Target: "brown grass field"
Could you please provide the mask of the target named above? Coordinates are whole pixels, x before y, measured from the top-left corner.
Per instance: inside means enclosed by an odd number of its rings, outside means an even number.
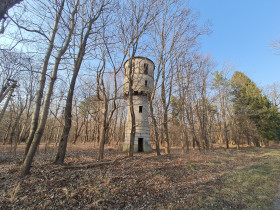
[[[265,148],[241,148],[241,150],[217,148],[212,151],[203,152],[193,151],[182,153],[179,149],[173,148],[170,156],[164,155],[158,156],[154,153],[146,154],[137,154],[132,158],[127,158],[125,153],[113,148],[106,148],[104,161],[96,162],[97,149],[88,144],[85,145],[69,145],[64,167],[51,164],[57,151],[54,146],[41,146],[36,156],[31,170],[31,174],[22,179],[17,176],[18,163],[21,157],[24,145],[19,145],[16,155],[8,146],[0,145],[0,209],[140,209],[278,209],[280,201],[278,192],[280,180],[280,147],[276,145]]]

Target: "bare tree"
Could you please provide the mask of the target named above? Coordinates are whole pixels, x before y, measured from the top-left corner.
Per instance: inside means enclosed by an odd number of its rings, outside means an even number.
[[[124,59],[123,57],[123,59],[120,66],[118,67],[117,68],[113,61],[107,44],[106,43],[105,39],[104,37],[105,48],[109,58],[113,70],[112,75],[113,73],[113,89],[114,89],[112,98],[110,98],[110,95],[108,89],[108,85],[106,89],[104,74],[107,68],[106,67],[106,62],[105,53],[101,53],[103,54],[102,59],[102,63],[103,63],[100,69],[97,69],[96,79],[97,83],[97,98],[101,101],[103,105],[102,109],[102,113],[101,132],[99,146],[98,160],[102,160],[104,157],[104,147],[106,139],[106,136],[108,136],[108,131],[109,125],[115,112],[117,108],[116,99],[117,101],[118,91],[117,76],[119,73],[121,69]],[[110,111],[109,110],[109,104],[110,100],[112,103],[112,107]]]
[[[159,79],[161,74],[160,74],[161,72],[159,68],[158,71],[155,73],[157,74],[156,77],[154,87],[151,94],[149,98],[149,110],[152,121],[153,126],[153,130],[155,139],[156,147],[156,152],[159,157],[160,154],[160,142],[159,138],[158,125],[154,112],[153,104],[153,100],[155,96],[158,84]]]
[[[160,1],[162,10],[157,19],[154,21],[152,34],[154,45],[154,52],[156,59],[157,67],[157,71],[161,73],[161,100],[163,111],[163,124],[164,130],[165,152],[166,154],[170,154],[170,147],[168,127],[168,113],[172,91],[174,74],[176,74],[176,61],[178,57],[180,57],[183,52],[187,52],[194,48],[197,42],[197,38],[201,35],[207,32],[207,28],[203,27],[198,27],[197,22],[197,18],[192,13],[190,8],[186,7],[183,1],[176,0],[168,1],[170,0]]]
[[[186,97],[185,78],[183,72],[185,71],[183,70],[185,66],[184,62],[180,61],[182,62],[176,62],[177,67],[178,71],[176,81],[178,85],[179,102],[177,109],[180,120],[180,130],[183,130],[182,140],[182,148],[184,152],[186,146],[187,150],[188,153],[190,145],[189,142],[189,135],[188,128],[189,126],[187,122],[187,118],[186,111],[187,113],[186,101]]]
[[[274,106],[278,107],[279,110],[280,106],[279,108],[280,102],[280,84],[278,83],[273,83],[273,84],[266,87],[264,89],[265,94],[266,94]]]
[[[14,144],[13,147],[14,154],[16,155],[16,150],[18,142],[19,144],[19,140],[20,130],[19,132],[20,122],[19,124],[21,117],[22,119],[23,112],[24,112],[26,107],[28,103],[28,97],[27,97],[24,99],[18,92],[17,97],[17,103],[14,103],[12,104],[14,112],[16,113],[16,116],[14,120],[14,123],[11,129],[10,138],[9,142],[12,144],[10,145]]]
[[[227,76],[232,70],[232,66],[228,64],[224,64],[221,72],[216,71],[214,75],[213,84],[214,87],[217,91],[218,97],[218,101],[221,118],[222,130],[222,134],[227,150],[229,147],[229,126],[230,122],[229,117],[229,110],[230,92],[229,87],[230,89],[230,84],[229,80]]]
[[[15,81],[13,81],[13,84],[8,87],[10,88],[6,88],[8,89],[3,93],[3,99],[6,95],[6,93],[8,94],[9,92],[9,94],[3,107],[0,114],[0,123],[4,115],[9,103],[15,88],[18,86],[16,84],[18,83]],[[0,101],[1,103],[1,99]]]
[[[16,85],[17,83],[18,82],[12,79],[7,79],[7,81],[5,85],[2,89],[0,97],[0,103],[2,102],[5,97],[9,94],[8,100],[7,100],[8,102],[11,95],[14,90],[14,88],[18,85]]]
[[[195,144],[197,146],[200,151],[200,143],[198,138],[197,135],[195,123],[194,110],[194,103],[193,96],[195,88],[196,81],[195,76],[198,70],[194,67],[194,63],[192,57],[188,59],[187,58],[184,64],[184,66],[183,71],[181,73],[182,77],[181,90],[183,99],[185,107],[186,114],[186,118],[189,125],[190,137],[191,135],[193,148],[195,148]]]
[[[24,162],[26,157],[28,153],[32,142],[36,131],[38,126],[40,112],[42,99],[43,97],[43,93],[45,86],[46,79],[46,75],[50,58],[54,47],[55,38],[57,34],[60,19],[61,19],[62,14],[64,6],[66,0],[62,0],[59,4],[57,1],[58,6],[57,4],[58,9],[55,18],[50,38],[48,40],[48,45],[42,66],[40,80],[39,85],[36,96],[36,100],[32,117],[32,120],[29,135],[27,140],[27,144],[25,150],[22,162]],[[28,31],[29,29],[23,28]],[[38,33],[41,34],[41,32]],[[29,169],[26,170],[29,171]]]
[[[0,50],[0,83],[1,87],[0,92],[0,104],[10,92],[11,89],[14,89],[18,82],[24,74],[32,71],[32,60],[28,54],[15,50]]]
[[[0,118],[1,130],[0,128],[2,134],[6,133],[5,139],[9,139],[11,134],[10,130],[13,126],[16,120],[16,117],[11,117],[8,123],[7,121],[10,114],[6,112],[9,105],[14,108],[9,110],[18,114],[20,107],[23,107],[21,116],[20,115],[17,127],[23,135],[24,132],[22,132],[24,127],[28,126],[29,123],[24,123],[22,118],[28,120],[29,116],[28,112],[31,106],[32,106],[31,102],[33,99],[33,93],[32,88],[36,79],[36,73],[32,72],[34,63],[29,54],[25,53],[15,50],[0,50],[0,82],[1,86],[0,93],[0,101],[4,102],[2,108],[0,112]],[[20,103],[25,104],[24,100],[28,100],[28,104],[24,106],[16,105]],[[18,142],[22,141],[19,138]]]
[[[64,113],[64,123],[65,123],[60,141],[58,151],[54,163],[57,164],[63,164],[66,152],[68,138],[71,126],[72,120],[72,104],[74,91],[77,77],[83,61],[86,50],[86,47],[89,39],[93,32],[92,30],[95,22],[97,21],[107,5],[110,3],[110,0],[100,0],[99,4],[95,1],[86,1],[84,5],[84,12],[83,16],[87,16],[87,19],[82,19],[82,27],[80,37],[80,42],[78,48],[78,53],[75,58],[74,61],[73,74],[71,80],[70,86],[68,92],[66,102]],[[90,10],[87,14],[87,6],[89,6]]]
[[[31,164],[34,156],[36,152],[38,146],[41,140],[46,123],[49,111],[50,104],[51,98],[53,91],[54,86],[57,76],[57,74],[62,57],[66,51],[70,43],[71,39],[76,23],[75,18],[78,8],[79,4],[79,0],[76,0],[75,5],[72,12],[71,11],[70,24],[68,34],[61,48],[57,53],[56,57],[55,58],[55,63],[53,69],[52,74],[47,92],[44,101],[41,115],[41,119],[39,124],[34,135],[34,139],[30,140],[32,142],[20,170],[20,175],[23,176],[29,173]]]
[[[208,129],[209,119],[208,112],[211,105],[209,101],[208,93],[207,92],[209,84],[209,77],[212,70],[214,66],[214,64],[209,56],[205,56],[201,55],[202,56],[196,56],[195,58],[195,62],[198,69],[199,75],[198,73],[197,81],[196,94],[194,94],[195,104],[195,113],[197,117],[199,130],[199,134],[200,138],[203,143],[203,147],[207,150],[209,149]]]
[[[79,114],[79,108],[77,103],[77,99],[74,100],[74,105],[73,105],[75,120],[74,119],[75,124],[74,129],[74,134],[72,142],[73,144],[77,144],[76,143],[81,134],[83,128],[86,122],[86,119],[85,118],[81,118],[81,116]]]

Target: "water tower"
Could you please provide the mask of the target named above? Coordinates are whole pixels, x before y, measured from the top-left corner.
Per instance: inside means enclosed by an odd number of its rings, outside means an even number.
[[[130,143],[131,123],[131,113],[130,113],[128,97],[129,91],[129,77],[128,77],[130,66],[129,66],[132,62],[132,77],[133,83],[132,87],[133,91],[133,101],[135,117],[136,126],[136,130],[134,144],[134,152],[148,152],[152,151],[150,143],[150,130],[148,118],[149,116],[149,97],[153,90],[154,86],[154,70],[155,66],[153,62],[149,59],[144,57],[134,57],[130,63],[130,59],[126,61],[124,65],[125,69],[124,84],[124,92],[123,90],[124,99],[127,100],[127,113],[125,129],[125,141],[123,147],[123,151],[128,151]]]

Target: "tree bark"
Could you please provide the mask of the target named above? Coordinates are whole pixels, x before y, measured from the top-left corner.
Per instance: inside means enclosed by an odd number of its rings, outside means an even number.
[[[58,69],[62,58],[68,47],[73,33],[75,24],[74,21],[75,14],[77,13],[77,9],[79,4],[79,0],[77,0],[75,6],[72,13],[71,14],[71,26],[68,33],[66,40],[63,46],[60,51],[59,50],[55,59],[55,62],[47,93],[45,97],[45,98],[42,110],[42,114],[41,120],[37,129],[34,135],[30,148],[22,165],[20,171],[20,175],[23,176],[28,174],[30,170],[31,164],[32,162],[38,146],[40,144],[41,138],[43,134],[47,119],[49,111],[50,104],[51,98],[53,91],[55,82],[57,78]]]
[[[11,88],[10,91],[10,92],[6,101],[3,108],[2,109],[0,115],[0,122],[1,122],[3,117],[4,117],[5,112],[8,106],[10,100],[12,96],[14,89],[16,86],[16,84],[14,83]]]
[[[107,120],[108,106],[108,102],[106,98],[103,102],[104,107],[102,111],[103,112],[102,115],[102,120],[100,140],[99,147],[98,160],[102,160],[104,157],[104,148],[106,137],[107,130],[108,126]]]
[[[157,124],[154,114],[153,110],[153,106],[152,101],[150,101],[149,106],[150,116],[151,116],[154,129],[155,140],[156,146],[156,150],[157,156],[158,156],[162,155],[160,153],[159,136],[158,131]]]
[[[134,55],[130,58],[129,79],[129,106],[131,117],[131,125],[130,142],[128,156],[131,157],[133,157],[134,151],[134,145],[136,130],[135,124],[136,124],[135,114],[134,110],[133,95],[133,67],[132,63],[133,61]],[[135,55],[135,50],[134,53]]]
[[[61,17],[65,2],[65,0],[63,0],[60,5],[60,7],[55,19],[51,37],[49,43],[49,44],[43,63],[39,85],[36,96],[37,96],[36,99],[32,118],[31,125],[28,138],[27,143],[23,157],[22,162],[24,162],[27,155],[32,142],[37,128],[38,127],[39,115],[41,106],[41,102],[43,97],[43,93],[45,85],[47,68],[52,51],[54,47],[55,36],[56,36],[58,29],[58,25]]]
[[[170,153],[169,133],[168,128],[168,106],[166,102],[166,95],[165,90],[166,92],[165,83],[165,66],[163,66],[162,75],[161,95],[161,97],[163,108],[163,121],[164,131],[165,149],[165,153],[169,155]]]
[[[83,32],[81,35],[81,43],[79,47],[79,51],[77,56],[75,60],[72,78],[71,81],[67,96],[65,109],[64,116],[65,126],[64,124],[62,135],[59,143],[58,150],[54,163],[57,164],[63,164],[65,159],[67,144],[69,133],[71,128],[72,120],[72,105],[75,86],[77,77],[84,57],[86,49],[87,42],[89,37],[90,36],[93,24],[99,17],[105,6],[105,2],[103,2],[98,11],[94,16],[90,18],[87,25],[82,29],[85,30],[86,28],[86,32],[83,37]]]

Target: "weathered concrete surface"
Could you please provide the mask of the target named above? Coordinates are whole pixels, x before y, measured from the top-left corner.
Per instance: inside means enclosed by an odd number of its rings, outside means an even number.
[[[142,152],[151,152],[152,150],[150,143],[150,136],[149,113],[149,96],[153,90],[154,84],[154,71],[155,65],[150,59],[142,57],[137,57],[133,59],[133,87],[133,106],[135,117],[135,127],[134,152],[138,152],[140,147]],[[127,114],[125,128],[125,141],[123,147],[123,151],[128,151],[130,142],[130,136],[132,128],[131,116],[129,104],[127,101]],[[124,82],[124,88],[123,92],[124,94],[124,98],[127,99],[128,94],[128,90],[129,78],[125,73]],[[126,73],[129,69],[129,62],[126,62],[125,65]],[[138,146],[139,141],[142,141],[141,146]]]
[[[143,151],[144,153],[148,153],[153,151],[152,148],[149,143],[145,142],[144,141],[143,147]],[[130,144],[128,143],[124,143],[123,146],[123,151],[129,151],[129,148]],[[134,152],[138,152],[138,145],[136,142],[134,145]]]

